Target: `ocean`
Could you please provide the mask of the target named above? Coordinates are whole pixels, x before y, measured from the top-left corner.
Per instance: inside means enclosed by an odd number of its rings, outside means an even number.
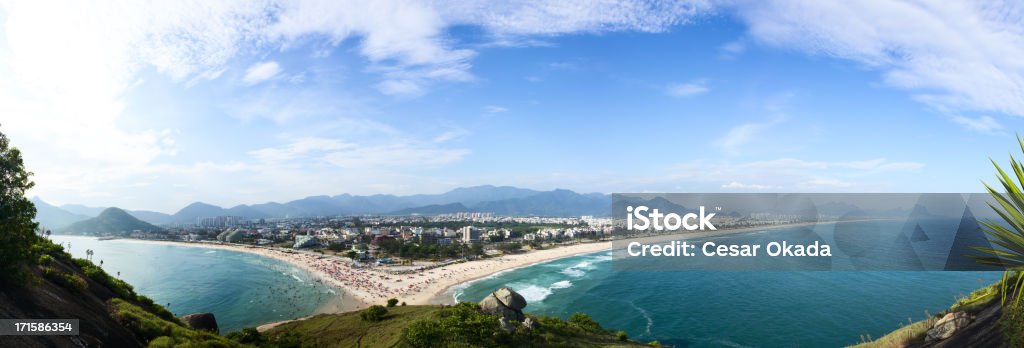
[[[113,276],[120,272],[120,277],[134,286],[136,291],[167,307],[177,316],[201,312],[214,313],[222,334],[267,323],[298,318],[314,314],[339,299],[336,291],[317,281],[310,273],[278,260],[246,253],[226,250],[158,244],[124,240],[112,240],[100,241],[93,237],[51,236],[55,243],[71,244],[70,253],[76,257],[84,258],[87,249],[94,250],[93,262],[97,264],[102,260],[104,270]]]
[[[632,339],[645,342],[654,340],[677,347],[840,347],[858,343],[862,335],[877,338],[911,321],[916,321],[948,308],[957,298],[1000,279],[1000,272],[908,272],[886,271],[860,272],[848,271],[826,272],[655,272],[613,271],[610,251],[567,258],[509,271],[455,287],[449,291],[454,300],[478,302],[496,288],[510,286],[526,298],[528,313],[566,318],[575,311],[589,314],[605,327],[625,331]]]
[[[452,289],[449,295],[459,301],[479,301],[493,290],[506,285],[521,293],[529,303],[526,312],[565,318],[577,311],[591,315],[605,327],[626,331],[632,339],[645,342],[655,340],[677,347],[836,347],[857,343],[862,335],[876,338],[908,322],[947,308],[956,298],[999,279],[999,272],[654,272],[612,271],[611,253],[606,252],[566,258],[499,273]],[[71,243],[71,254],[84,258],[86,248],[95,250],[94,262],[104,261],[104,269],[134,285],[137,291],[168,307],[177,315],[209,311],[216,315],[222,334],[270,322],[307,316],[325,308],[338,295],[304,271],[277,260],[241,252],[118,240],[99,241],[88,237],[53,236],[55,243]]]

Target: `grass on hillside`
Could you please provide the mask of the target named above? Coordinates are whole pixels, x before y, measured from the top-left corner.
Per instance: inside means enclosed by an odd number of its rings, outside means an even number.
[[[138,306],[121,299],[116,298],[111,300],[111,314],[121,324],[133,332],[144,342],[149,342],[149,347],[242,347],[243,345],[213,333],[205,331],[189,329],[177,322],[173,322],[160,317]]]
[[[933,326],[935,322],[947,313],[961,311],[971,313],[978,312],[993,301],[998,300],[1002,282],[998,282],[977,290],[966,296],[959,299],[948,309],[933,316],[929,315],[926,319],[915,322],[908,321],[905,325],[877,339],[872,339],[868,336],[861,336],[862,342],[851,347],[859,348],[878,348],[903,347],[911,343],[923,341],[928,330]]]
[[[267,331],[264,335],[271,338],[286,334],[301,336],[303,346],[336,347],[411,347],[408,341],[403,338],[408,328],[424,322],[438,323],[453,317],[452,311],[459,311],[456,307],[443,308],[439,306],[400,306],[387,308],[388,313],[382,321],[367,321],[360,318],[359,313],[323,314],[304,320],[286,323]],[[540,317],[533,317],[541,326],[530,334],[520,333],[506,337],[504,341],[497,342],[496,346],[583,347],[637,347],[642,345],[629,341],[622,342],[612,333],[603,331],[591,332],[578,328],[572,324],[556,318]],[[482,346],[471,342],[447,342],[447,346],[471,347]],[[482,336],[502,336],[503,332],[499,333],[483,330],[471,333]],[[467,318],[467,323],[480,319],[497,321],[497,317],[488,317]],[[480,322],[462,328],[490,327]],[[459,335],[455,333],[445,333],[445,339]],[[468,303],[461,306],[474,306]]]

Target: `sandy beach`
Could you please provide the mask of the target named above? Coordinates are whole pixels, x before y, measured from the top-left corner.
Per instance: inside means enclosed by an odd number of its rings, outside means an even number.
[[[607,241],[561,245],[557,247],[452,264],[403,274],[388,273],[389,267],[367,264],[357,267],[347,258],[302,250],[227,243],[159,241],[127,239],[123,241],[228,250],[249,253],[271,258],[291,264],[308,272],[321,281],[339,291],[340,296],[316,313],[338,313],[362,309],[374,304],[385,304],[391,297],[411,305],[419,305],[454,302],[449,293],[452,287],[504,271],[571,256],[612,250],[613,242]],[[656,235],[622,239],[632,241],[637,240],[649,243],[655,243],[673,240],[703,238],[809,225],[814,223],[790,224]],[[282,322],[261,325],[259,329],[264,331]]]
[[[325,283],[343,292],[342,305],[330,312],[341,312],[361,309],[373,304],[383,304],[392,297],[411,305],[436,303],[453,286],[491,275],[495,273],[570,256],[611,250],[611,242],[595,242],[574,244],[510,255],[505,255],[472,261],[456,263],[407,274],[396,275],[386,272],[386,266],[353,267],[351,262],[346,258],[305,251],[238,244],[160,241],[124,239],[126,241],[229,250],[255,254],[280,260],[306,270]]]
[[[561,245],[557,247],[452,264],[405,274],[394,274],[387,272],[389,267],[365,264],[361,267],[354,267],[352,262],[347,258],[308,251],[285,248],[267,247],[239,244],[204,242],[183,242],[122,239],[126,241],[230,250],[255,254],[286,262],[309,272],[326,284],[338,289],[343,294],[340,302],[321,312],[341,312],[361,309],[373,304],[382,304],[392,297],[411,305],[452,302],[450,298],[443,298],[451,287],[504,271],[571,256],[612,250],[613,242],[607,241]],[[790,224],[646,236],[622,240],[636,240],[656,243],[670,240],[702,238],[798,226],[810,225],[807,223]]]

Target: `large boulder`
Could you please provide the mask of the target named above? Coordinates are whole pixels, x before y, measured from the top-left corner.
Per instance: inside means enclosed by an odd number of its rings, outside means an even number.
[[[974,317],[964,312],[955,312],[947,314],[937,321],[926,333],[926,342],[932,342],[944,340],[952,336],[958,331],[969,325],[974,319]]]
[[[527,303],[524,297],[516,292],[510,288],[505,287],[497,290],[492,294],[507,307],[519,310],[521,310],[527,306]]]
[[[219,328],[214,314],[210,313],[196,313],[183,316],[180,319],[185,325],[192,329],[209,331],[219,335]]]
[[[481,311],[488,314],[497,315],[509,321],[515,321],[520,322],[524,321],[525,317],[522,310],[527,304],[524,298],[513,290],[509,288],[502,288],[492,293],[480,302]]]

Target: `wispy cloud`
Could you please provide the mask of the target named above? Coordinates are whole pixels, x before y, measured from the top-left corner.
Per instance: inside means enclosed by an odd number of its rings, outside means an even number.
[[[964,116],[958,116],[953,116],[952,120],[956,123],[968,129],[984,133],[992,133],[1003,129],[1002,125],[990,116],[982,116],[975,118]]]
[[[782,121],[779,119],[763,122],[750,122],[740,124],[731,128],[721,137],[717,141],[717,146],[723,150],[726,154],[733,155],[737,155],[741,153],[742,148],[764,131]]]
[[[506,108],[501,106],[493,105],[489,105],[484,108],[485,112],[493,114],[496,113],[501,113],[506,112],[509,110]]]
[[[669,96],[676,98],[683,98],[690,97],[705,93],[709,91],[709,89],[704,81],[694,81],[686,83],[672,84],[665,88],[665,93]]]
[[[246,71],[243,81],[248,85],[253,85],[276,78],[281,74],[282,70],[277,62],[273,61],[268,61],[255,64],[249,67]]]
[[[765,1],[736,7],[742,19],[748,23],[751,37],[768,45],[799,49],[812,53],[852,60],[883,74],[883,81],[890,86],[910,91],[915,99],[944,112],[976,110],[1024,116],[1024,65],[1019,64],[1019,57],[1024,56],[1024,31],[1015,29],[1021,26],[1020,3],[1006,2],[988,3],[948,1],[935,3],[856,1],[832,2],[808,1]],[[984,129],[991,129],[992,122],[970,122]]]
[[[741,40],[737,40],[726,43],[719,47],[720,57],[726,59],[733,59],[742,54],[747,50],[747,44]]]
[[[746,184],[735,181],[730,182],[730,183],[722,185],[721,188],[725,189],[748,190],[763,190],[776,189],[776,186],[755,184]]]
[[[378,84],[377,87],[380,92],[384,94],[396,96],[419,96],[424,94],[424,90],[417,81],[409,80],[385,80]]]
[[[296,160],[313,153],[320,153],[354,147],[352,144],[347,144],[336,139],[330,139],[314,137],[304,137],[293,140],[284,146],[264,148],[249,152],[253,157],[262,162],[276,163]]]

